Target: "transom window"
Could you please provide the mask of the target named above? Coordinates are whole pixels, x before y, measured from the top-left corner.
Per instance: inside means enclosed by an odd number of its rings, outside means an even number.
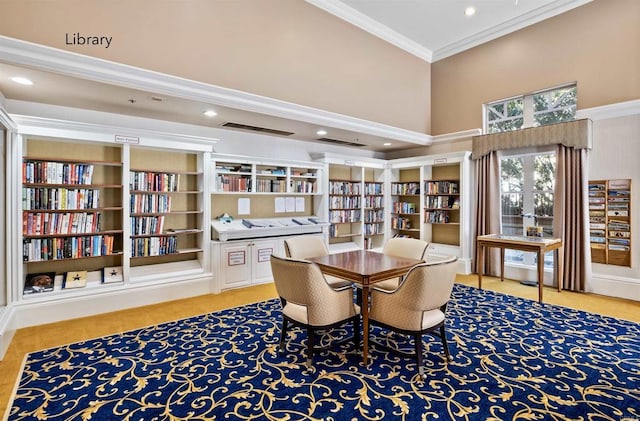
[[[574,120],[576,111],[577,95],[577,89],[575,84],[501,100],[485,104],[484,123],[484,133],[495,133]]]

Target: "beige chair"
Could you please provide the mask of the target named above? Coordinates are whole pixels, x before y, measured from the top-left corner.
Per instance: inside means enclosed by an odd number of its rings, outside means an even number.
[[[285,253],[287,257],[304,260],[313,257],[329,255],[329,251],[322,236],[303,235],[289,238],[284,241]],[[334,276],[326,275],[326,280],[332,288],[340,288],[352,285],[352,282]]]
[[[396,238],[392,238],[386,242],[383,248],[383,254],[398,257],[410,258],[424,261],[429,243],[419,239],[403,237],[398,237]],[[390,291],[395,290],[398,286],[401,279],[400,277],[395,279],[386,280],[375,284],[375,287],[378,288]]]
[[[369,318],[371,324],[380,326],[397,333],[411,335],[415,343],[415,351],[412,355],[384,345],[377,345],[403,356],[416,358],[420,376],[424,379],[424,369],[422,363],[422,334],[431,333],[440,336],[447,360],[451,360],[445,334],[445,317],[446,307],[451,295],[456,276],[457,262],[457,257],[451,257],[437,262],[423,263],[414,266],[403,279],[397,289],[390,291],[374,288],[371,293],[371,306]]]
[[[307,367],[311,367],[314,352],[328,348],[328,346],[322,347],[317,345],[317,331],[329,329],[352,321],[354,331],[353,338],[357,350],[360,345],[360,307],[353,303],[353,292],[351,286],[346,286],[340,289],[333,289],[326,281],[321,271],[317,265],[308,261],[279,257],[271,255],[271,265],[275,286],[282,303],[283,322],[280,339],[280,350],[284,350],[284,344],[289,323],[305,329],[307,333]],[[334,342],[328,345],[334,346],[346,342],[349,338],[338,342]]]

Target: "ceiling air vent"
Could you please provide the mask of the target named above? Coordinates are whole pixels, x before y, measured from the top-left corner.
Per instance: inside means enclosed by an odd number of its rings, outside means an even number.
[[[345,146],[362,147],[366,146],[365,144],[335,139],[323,137],[316,140],[328,143],[336,144]]]
[[[261,127],[231,122],[225,122],[220,126],[231,128],[243,130],[253,131],[263,133],[284,136],[289,136],[295,134],[292,132],[284,131],[280,130]]]

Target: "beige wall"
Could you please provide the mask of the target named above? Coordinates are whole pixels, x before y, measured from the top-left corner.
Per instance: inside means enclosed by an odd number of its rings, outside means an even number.
[[[182,1],[160,0],[0,0],[0,34],[113,61],[361,118],[424,133],[430,132],[430,64],[423,61],[301,0],[194,0]],[[114,37],[110,47],[65,45],[65,33],[86,35],[109,36]]]
[[[437,135],[482,127],[482,104],[495,100],[575,81],[578,87],[578,108],[582,109],[640,98],[640,0],[594,0],[593,2],[454,56],[432,63],[432,134]]]

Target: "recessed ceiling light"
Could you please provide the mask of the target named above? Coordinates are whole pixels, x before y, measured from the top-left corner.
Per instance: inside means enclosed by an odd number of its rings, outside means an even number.
[[[151,100],[158,102],[160,102],[164,101],[164,98],[159,96],[153,96],[152,95]]]
[[[317,135],[322,136],[327,135],[327,131],[321,129],[316,132]]]
[[[11,80],[16,83],[23,85],[33,85],[33,82],[29,79],[25,77],[15,76],[17,77],[12,77]]]
[[[470,6],[466,8],[464,14],[468,17],[475,15],[476,11],[475,7],[471,6]]]
[[[203,114],[208,117],[212,117],[217,116],[217,112],[216,112],[213,110],[206,110]]]
[[[390,146],[393,144],[389,142],[385,142],[384,144],[383,142],[383,146]]]

